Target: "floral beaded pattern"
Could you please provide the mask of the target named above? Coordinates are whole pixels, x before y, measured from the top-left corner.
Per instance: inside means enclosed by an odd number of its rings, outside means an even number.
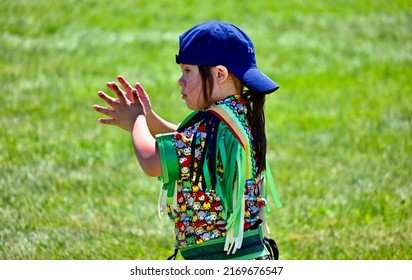
[[[215,191],[205,188],[202,175],[198,182],[191,177],[202,170],[198,170],[205,145],[207,136],[206,129],[207,123],[200,121],[174,135],[174,144],[179,162],[180,178],[176,183],[177,193],[177,205],[175,208],[168,204],[167,209],[169,217],[175,222],[176,245],[180,248],[202,243],[212,239],[223,237],[226,235],[226,228],[228,214],[224,208],[223,200]],[[245,210],[245,229],[249,228],[259,219],[260,211],[265,205],[265,201],[260,193],[260,189],[263,181],[263,174],[261,173],[246,181],[244,190]],[[244,124],[249,135],[249,139],[252,139],[250,129],[245,120],[246,107],[243,99],[239,96],[231,96],[215,104],[227,103],[239,119]],[[218,178],[222,178],[224,170],[224,164],[219,160],[217,171]],[[225,133],[231,133],[228,129]]]

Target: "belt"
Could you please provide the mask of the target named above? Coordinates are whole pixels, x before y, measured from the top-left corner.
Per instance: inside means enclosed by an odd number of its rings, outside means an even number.
[[[235,254],[229,253],[224,250],[225,238],[214,239],[195,245],[185,248],[180,249],[182,257],[186,260],[245,260],[257,258],[262,256],[269,255],[269,253],[264,245],[262,230],[260,226],[256,229],[252,230],[248,230],[244,232],[244,236],[241,248],[236,250]]]

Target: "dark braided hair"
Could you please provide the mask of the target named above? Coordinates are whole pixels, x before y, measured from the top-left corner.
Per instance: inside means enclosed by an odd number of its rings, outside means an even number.
[[[267,142],[265,130],[265,121],[264,106],[266,94],[264,93],[251,90],[245,90],[242,94],[246,102],[247,108],[247,117],[249,124],[251,127],[252,136],[254,140],[254,144],[257,156],[257,162],[258,172],[261,172],[265,170],[265,162],[266,158]]]

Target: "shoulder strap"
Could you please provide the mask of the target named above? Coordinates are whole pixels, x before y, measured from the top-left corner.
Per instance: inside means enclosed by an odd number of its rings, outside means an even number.
[[[247,131],[246,130],[245,123],[240,121],[238,117],[228,105],[223,103],[208,109],[207,111],[212,113],[221,119],[222,122],[225,123],[234,136],[239,141],[245,152],[245,159],[238,158],[237,161],[242,161],[245,167],[246,171],[244,174],[242,170],[238,170],[238,175],[237,185],[234,189],[234,197],[238,197],[233,200],[235,208],[233,214],[228,221],[228,230],[226,239],[225,250],[230,252],[235,253],[237,248],[241,248],[243,236],[243,226],[244,204],[243,202],[239,203],[243,197],[243,190],[244,186],[242,183],[253,177],[255,171],[252,150],[252,145]],[[279,198],[267,158],[266,159],[266,169],[264,175],[264,183],[262,187],[262,193],[265,198],[268,198],[268,191],[270,191],[277,207],[281,208],[282,204]],[[265,235],[269,235],[270,232],[266,220],[265,210],[262,213],[262,219],[264,223],[263,230]],[[267,202],[266,208],[267,212],[271,212],[269,205]],[[244,176],[246,178],[240,178],[240,176]]]
[[[207,110],[217,116],[225,123],[244,149],[249,158],[246,162],[246,174],[247,178],[251,178],[253,171],[253,156],[251,153],[251,146],[248,135],[245,128],[244,124],[240,122],[238,118],[228,105],[224,104],[220,104],[211,108]],[[266,157],[265,186],[267,186],[264,190],[263,195],[268,198],[268,191],[270,190],[275,203],[278,208],[281,208],[282,206],[276,187],[269,164]],[[270,208],[267,204],[268,211],[270,212]]]
[[[208,109],[207,111],[212,113],[218,117],[227,125],[229,129],[244,149],[249,158],[246,162],[246,178],[250,178],[253,177],[253,158],[251,154],[251,147],[248,135],[244,127],[232,111],[226,104],[220,104],[222,105],[215,106]]]

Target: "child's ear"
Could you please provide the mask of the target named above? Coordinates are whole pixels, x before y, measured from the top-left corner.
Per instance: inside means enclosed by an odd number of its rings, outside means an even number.
[[[220,83],[226,81],[229,75],[228,69],[225,66],[219,65],[215,67],[217,81]]]

